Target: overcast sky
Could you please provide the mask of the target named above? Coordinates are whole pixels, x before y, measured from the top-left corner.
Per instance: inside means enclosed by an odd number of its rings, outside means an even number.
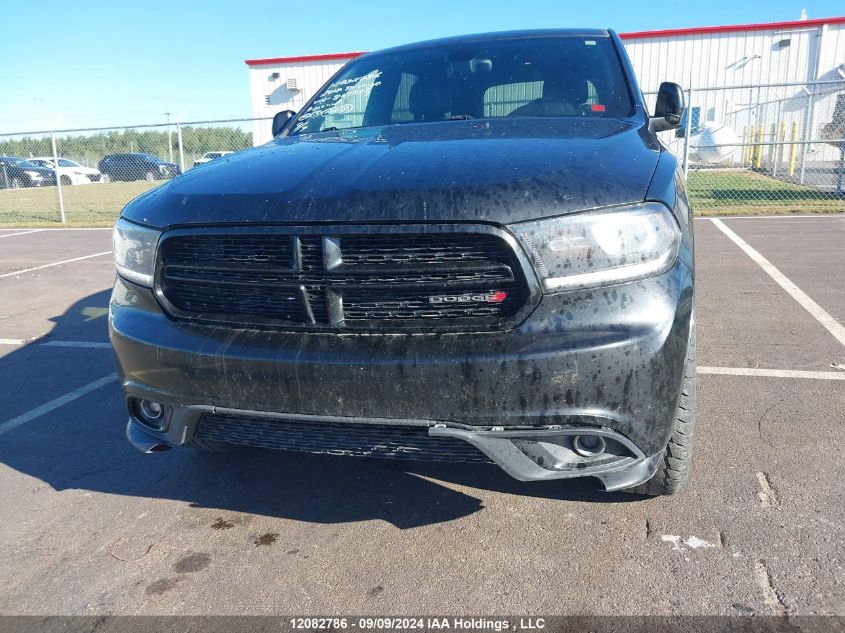
[[[621,32],[668,28],[776,21],[798,19],[804,7],[811,19],[843,14],[842,0],[812,0],[800,3],[777,0],[717,0],[678,2],[535,0],[429,0],[422,2],[375,0],[302,2],[271,0],[228,2],[220,0],[125,2],[121,0],[3,0],[0,27],[0,133],[59,128],[165,122],[165,111],[188,120],[250,116],[246,58],[369,50],[446,35],[523,28],[574,27],[609,27]]]

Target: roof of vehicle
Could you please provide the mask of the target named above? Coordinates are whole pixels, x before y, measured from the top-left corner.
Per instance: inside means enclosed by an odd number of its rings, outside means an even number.
[[[143,152],[124,152],[120,153],[109,154],[103,158],[117,157],[121,157],[126,156],[135,157],[152,158],[157,160],[161,160],[158,157],[152,154]]]
[[[499,40],[565,37],[608,37],[610,33],[607,29],[534,29],[530,30],[520,30],[484,33],[447,37],[406,44],[390,48],[378,50],[367,54],[379,54],[433,47],[446,46],[457,44],[482,42]]]
[[[529,38],[536,37],[561,37],[572,36],[605,37],[609,36],[610,31],[606,29],[530,29],[463,35],[416,42],[376,51],[322,54],[245,60],[247,65],[260,65],[274,63],[310,62],[323,61],[338,61],[352,59],[372,53],[392,52],[412,48],[445,45],[463,42],[488,41],[499,39]]]

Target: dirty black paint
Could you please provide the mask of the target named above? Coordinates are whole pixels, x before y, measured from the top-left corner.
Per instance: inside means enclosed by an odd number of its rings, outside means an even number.
[[[634,114],[626,119],[505,119],[401,125],[287,138],[213,162],[136,199],[122,212],[125,218],[159,228],[211,224],[269,225],[354,224],[363,232],[373,223],[388,231],[398,223],[487,224],[506,231],[510,223],[647,200],[671,207],[683,235],[676,263],[660,276],[590,289],[543,295],[521,321],[504,331],[376,335],[332,334],[208,326],[174,322],[163,312],[154,292],[118,278],[112,297],[110,327],[124,389],[131,396],[156,398],[177,406],[186,403],[309,416],[429,423],[442,422],[485,428],[494,426],[534,428],[577,420],[612,429],[632,441],[647,456],[659,454],[671,434],[692,322],[694,265],[691,215],[677,161],[649,131],[644,106],[639,102]],[[175,446],[193,437],[200,413],[178,408],[167,432],[148,434]]]
[[[565,118],[496,120],[482,130],[468,121],[362,129],[342,143],[333,132],[281,139],[205,165],[142,196],[125,208],[123,217],[159,228],[197,224],[221,223],[404,222],[442,222],[467,221],[505,224],[591,208],[643,201],[661,152],[653,137],[642,133],[643,120],[600,119],[587,121]]]

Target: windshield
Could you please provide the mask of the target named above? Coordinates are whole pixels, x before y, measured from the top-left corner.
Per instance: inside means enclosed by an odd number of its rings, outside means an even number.
[[[633,104],[618,56],[609,37],[557,36],[465,42],[371,55],[352,62],[329,84],[322,89],[308,107],[301,112],[292,129],[293,134],[395,124],[496,117],[623,117],[632,114]]]
[[[35,169],[39,168],[39,166],[25,159],[19,158],[12,158],[12,162],[17,166],[21,168],[28,169]]]

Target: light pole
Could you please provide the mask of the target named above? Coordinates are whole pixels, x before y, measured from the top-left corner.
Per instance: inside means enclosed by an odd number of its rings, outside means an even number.
[[[168,144],[169,162],[173,163],[172,140],[172,131],[170,125],[170,112],[164,112],[167,118],[167,122]]]

